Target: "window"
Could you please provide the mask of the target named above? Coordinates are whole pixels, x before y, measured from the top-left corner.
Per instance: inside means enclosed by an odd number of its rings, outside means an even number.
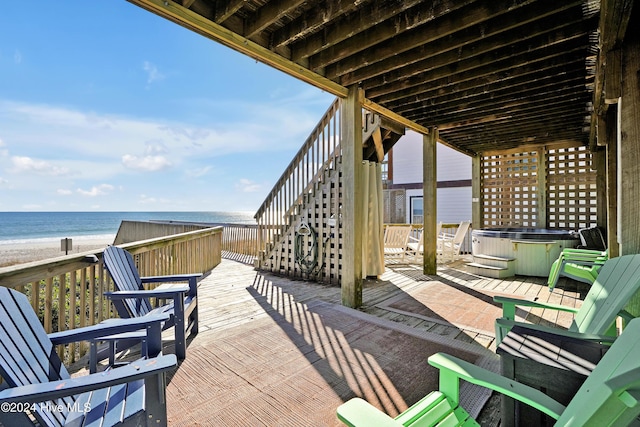
[[[424,220],[423,203],[423,196],[414,196],[410,198],[410,223],[415,224],[423,224]]]

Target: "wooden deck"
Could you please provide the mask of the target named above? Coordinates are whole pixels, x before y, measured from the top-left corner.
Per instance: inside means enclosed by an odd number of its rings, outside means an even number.
[[[225,259],[199,285],[200,333],[190,340],[186,359],[170,377],[167,392],[170,425],[339,425],[334,409],[343,401],[356,395],[362,396],[394,416],[437,385],[437,371],[426,364],[426,356],[436,351],[448,352],[496,370],[498,365],[491,326],[497,309],[490,298],[493,293],[519,295],[570,305],[580,305],[582,288],[576,288],[576,282],[563,279],[553,293],[549,292],[543,278],[517,277],[507,280],[495,280],[472,275],[464,271],[464,262],[439,267],[438,276],[424,276],[416,265],[392,266],[378,279],[365,281],[362,310],[352,310],[340,306],[340,287],[284,278],[260,272],[237,260]],[[568,324],[571,319],[533,310],[522,314],[536,322]],[[465,398],[477,413],[489,396],[467,387]],[[495,396],[487,409],[480,414],[484,425],[499,425]]]

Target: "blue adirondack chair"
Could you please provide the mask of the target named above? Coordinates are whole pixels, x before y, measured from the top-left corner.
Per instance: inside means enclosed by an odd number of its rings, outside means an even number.
[[[55,345],[87,340],[103,335],[122,333],[143,329],[147,330],[147,345],[150,353],[158,354],[161,348],[161,326],[162,317],[116,321],[47,335],[26,296],[14,290],[0,287],[0,375],[4,381],[0,386],[0,423],[7,427],[30,425],[53,426],[73,425],[79,426],[146,425],[167,425],[165,390],[165,371],[175,367],[177,362],[175,355],[159,356],[136,361],[123,367],[89,375],[71,378],[55,351]]]
[[[104,293],[112,302],[121,318],[134,318],[161,313],[169,314],[169,319],[163,325],[163,330],[174,327],[175,333],[175,351],[177,358],[183,360],[186,356],[186,343],[187,331],[194,335],[198,333],[197,280],[202,274],[188,274],[164,276],[140,277],[132,256],[127,250],[114,246],[108,246],[103,253],[104,264],[114,282],[117,291]],[[145,290],[143,283],[171,283],[188,281],[188,285],[174,287],[163,289]],[[156,298],[162,300],[171,300],[166,304],[153,308],[149,298]],[[133,343],[123,338],[122,345],[118,345],[117,351]]]
[[[503,316],[496,320],[496,341],[498,345],[514,325],[532,328],[558,334],[573,335],[582,339],[589,339],[605,343],[613,341],[616,335],[615,322],[618,315],[627,321],[634,316],[624,311],[625,307],[630,300],[640,289],[640,254],[622,256],[607,260],[604,264],[598,276],[586,296],[580,308],[571,307],[555,304],[510,297],[494,296],[494,302],[502,304],[503,308]],[[515,321],[516,307],[540,308],[574,313],[574,318],[568,330]]]
[[[640,319],[634,319],[606,353],[566,407],[538,390],[506,378],[449,355],[438,353],[428,358],[429,363],[440,370],[439,390],[429,394],[395,418],[390,417],[362,399],[356,397],[337,408],[338,418],[347,425],[354,427],[451,426],[480,426],[459,404],[459,387],[462,380],[488,388],[515,399],[539,410],[556,420],[555,426],[620,426],[637,425],[640,406]]]

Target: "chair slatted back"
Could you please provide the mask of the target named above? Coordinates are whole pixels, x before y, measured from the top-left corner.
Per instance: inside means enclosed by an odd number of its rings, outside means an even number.
[[[384,248],[392,248],[405,249],[406,245],[407,245],[412,228],[411,226],[388,226],[385,231],[384,238]]]
[[[607,260],[602,267],[596,279],[585,298],[581,307],[569,329],[576,332],[596,334],[605,334],[615,321],[618,314],[632,297],[640,290],[640,254],[632,254]]]
[[[601,231],[598,227],[592,227],[590,228],[582,229],[578,230],[581,242],[581,248],[586,249],[603,251],[607,249],[607,246]]]
[[[582,385],[556,423],[559,426],[624,426],[631,425],[636,419],[640,413],[640,345],[640,319],[634,319],[617,339]]]
[[[122,291],[135,291],[144,290],[138,271],[132,256],[129,252],[121,248],[114,246],[108,246],[104,252],[104,264],[106,268],[113,280],[117,290]],[[113,302],[120,317],[125,318],[144,316],[152,310],[151,302],[146,298],[130,298],[122,300],[123,302],[114,300]]]
[[[455,234],[453,238],[453,241],[454,245],[460,245],[464,240],[470,226],[471,221],[462,221],[457,229]]]
[[[57,354],[41,323],[25,295],[11,289],[0,287],[0,375],[10,387],[29,385],[70,378],[69,374]],[[34,415],[40,424],[50,426],[62,426],[68,413],[67,408],[73,408],[75,397],[70,397],[50,402],[59,410],[47,410],[46,405],[35,405],[36,409]]]

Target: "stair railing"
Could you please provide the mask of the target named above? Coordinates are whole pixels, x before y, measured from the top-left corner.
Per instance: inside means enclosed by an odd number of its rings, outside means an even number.
[[[334,166],[337,158],[342,154],[339,145],[340,125],[339,120],[340,116],[339,112],[341,104],[340,98],[336,98],[292,160],[267,196],[255,215],[258,226],[258,245],[259,251],[269,252],[269,246],[278,240],[286,231],[290,224],[290,220],[302,203],[304,195],[311,191],[315,181],[324,177],[323,171]],[[260,262],[261,258],[259,252],[258,257]]]

